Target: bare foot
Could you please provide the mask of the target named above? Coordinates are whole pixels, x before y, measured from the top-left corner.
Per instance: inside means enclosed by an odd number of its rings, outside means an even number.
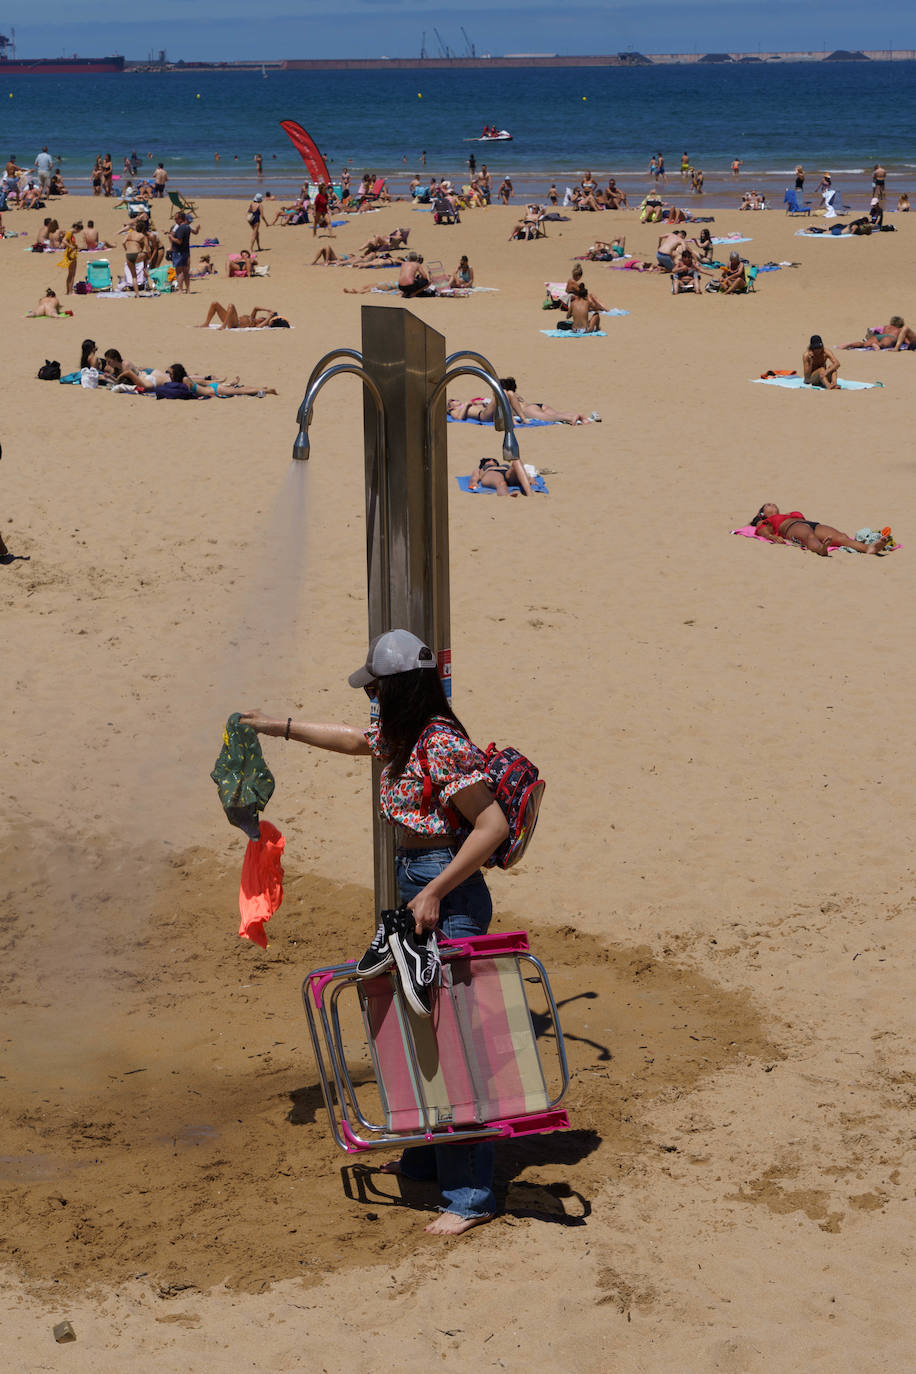
[[[385,1164],[380,1166],[378,1171],[383,1173],[403,1176],[400,1159],[391,1161]]]
[[[466,1218],[452,1212],[442,1212],[424,1228],[427,1233],[436,1235],[455,1236],[462,1234],[476,1226],[484,1224],[492,1220],[494,1214],[490,1213],[475,1217]]]

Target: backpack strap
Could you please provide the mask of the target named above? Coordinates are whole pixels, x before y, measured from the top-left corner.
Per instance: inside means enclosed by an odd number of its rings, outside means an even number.
[[[422,815],[428,815],[432,809],[434,786],[430,771],[425,741],[432,732],[443,727],[437,722],[431,722],[422,730],[415,747],[416,754],[423,776],[423,794],[420,810]],[[444,802],[442,809],[453,831],[458,832],[468,824],[457,810]]]

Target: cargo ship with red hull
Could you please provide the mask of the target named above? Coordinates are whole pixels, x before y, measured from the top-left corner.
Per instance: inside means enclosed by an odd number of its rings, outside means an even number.
[[[27,59],[17,57],[13,38],[0,34],[0,75],[21,74],[43,74],[47,75],[120,73],[124,71],[125,57],[117,55],[98,58],[68,57]]]

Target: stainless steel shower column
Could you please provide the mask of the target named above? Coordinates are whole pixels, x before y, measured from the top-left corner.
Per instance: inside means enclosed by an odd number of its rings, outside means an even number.
[[[446,691],[450,692],[450,608],[446,432],[445,405],[438,405],[428,419],[429,400],[446,371],[445,338],[402,307],[362,306],[362,367],[381,393],[387,433],[387,455],[383,471],[377,457],[378,409],[371,395],[364,392],[368,569],[368,626],[370,639],[392,628],[406,628],[426,642],[438,656]],[[383,907],[395,906],[394,832],[375,812],[373,825],[376,901]],[[373,784],[376,797],[380,764],[373,760]]]

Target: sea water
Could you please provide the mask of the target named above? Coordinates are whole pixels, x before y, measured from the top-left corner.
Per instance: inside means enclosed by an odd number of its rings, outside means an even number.
[[[279,127],[281,119],[296,119],[313,135],[336,179],[346,165],[357,179],[367,168],[402,192],[414,170],[463,181],[471,152],[498,181],[508,173],[516,189],[544,192],[552,180],[562,190],[585,170],[617,176],[631,192],[648,187],[648,158],[657,151],[665,154],[668,192],[679,193],[681,152],[705,172],[707,193],[736,187],[729,170],[734,158],[742,160],[739,185],[768,190],[779,201],[798,161],[806,167],[810,191],[828,168],[843,191],[868,189],[871,167],[879,160],[887,166],[890,200],[903,189],[916,190],[916,62],[864,62],[591,68],[281,71],[142,73],[93,76],[7,76],[0,91],[0,151],[29,164],[44,143],[60,160],[68,186],[85,193],[94,156],[111,151],[117,173],[127,152],[137,150],[145,174],[164,161],[172,187],[193,195],[247,196],[259,187],[287,197],[303,180],[303,164]],[[487,123],[513,132],[513,142],[487,145],[473,142]],[[254,155],[263,156],[264,180],[255,180]]]

